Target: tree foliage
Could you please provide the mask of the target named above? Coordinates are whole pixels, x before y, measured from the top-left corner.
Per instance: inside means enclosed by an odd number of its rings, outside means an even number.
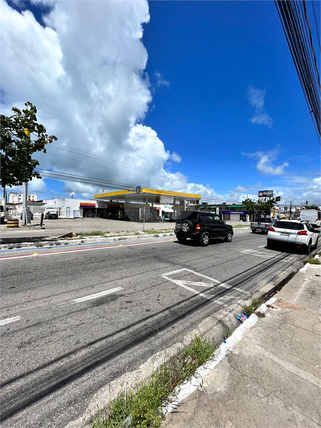
[[[310,209],[319,210],[319,207],[316,205],[307,205],[306,204],[305,209]]]
[[[40,174],[35,169],[39,162],[32,158],[33,153],[40,151],[46,154],[46,145],[57,139],[54,135],[48,136],[45,127],[37,122],[37,108],[29,102],[25,103],[26,108],[21,110],[15,107],[11,108],[14,113],[11,117],[0,114],[1,134],[0,140],[1,144],[1,183],[2,187],[20,185],[24,182],[30,181],[34,177],[41,178]]]
[[[254,214],[258,217],[263,214],[263,215],[267,215],[269,216],[273,207],[276,203],[275,199],[273,198],[266,200],[265,198],[263,199],[258,199],[258,201],[255,201],[249,198],[246,198],[244,202],[246,209],[247,214],[251,215]]]

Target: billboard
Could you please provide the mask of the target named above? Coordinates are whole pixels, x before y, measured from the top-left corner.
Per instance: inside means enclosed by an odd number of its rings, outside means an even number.
[[[274,191],[272,190],[262,190],[264,191],[259,191],[258,193],[258,197],[273,197]]]

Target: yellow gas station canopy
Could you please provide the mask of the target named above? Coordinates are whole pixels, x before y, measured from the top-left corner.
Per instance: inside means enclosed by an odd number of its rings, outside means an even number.
[[[138,185],[135,189],[122,190],[94,195],[94,199],[106,200],[129,201],[133,201],[137,202],[143,200],[147,198],[149,202],[156,202],[156,199],[161,196],[166,197],[172,197],[175,199],[193,200],[198,201],[201,199],[201,195],[169,191],[163,190],[144,188]]]

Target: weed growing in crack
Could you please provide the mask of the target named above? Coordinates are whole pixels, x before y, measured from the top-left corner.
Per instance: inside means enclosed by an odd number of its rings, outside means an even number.
[[[250,305],[247,305],[243,306],[243,313],[247,316],[249,317],[252,313],[256,313],[255,312],[263,302],[262,300],[258,298],[253,298]]]

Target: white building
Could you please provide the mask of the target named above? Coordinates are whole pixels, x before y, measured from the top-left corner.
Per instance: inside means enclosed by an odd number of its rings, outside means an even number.
[[[54,199],[49,199],[43,200],[43,207],[51,209],[59,209],[59,218],[79,218],[86,217],[97,216],[97,202],[92,200],[78,199],[64,198],[60,199],[56,198]]]
[[[9,192],[8,197],[8,203],[22,203],[23,201],[23,193],[21,193]],[[28,194],[27,196],[27,200],[30,201],[38,201],[38,195],[36,194]]]

